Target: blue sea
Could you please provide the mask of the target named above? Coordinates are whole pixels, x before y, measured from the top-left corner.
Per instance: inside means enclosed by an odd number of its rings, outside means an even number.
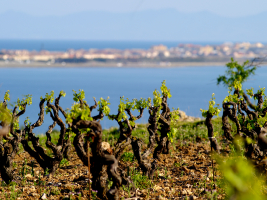
[[[40,97],[53,90],[57,96],[62,89],[66,92],[66,97],[61,99],[60,104],[64,109],[70,108],[73,103],[73,90],[84,89],[87,102],[92,105],[94,96],[98,101],[100,97],[106,98],[109,97],[110,101],[111,114],[117,114],[119,99],[123,96],[130,99],[143,97],[144,98],[153,97],[153,92],[155,89],[160,90],[161,82],[166,79],[166,86],[170,89],[172,96],[168,101],[170,108],[178,108],[190,116],[201,117],[200,108],[207,109],[212,93],[215,93],[216,103],[221,103],[227,94],[227,89],[221,85],[216,85],[216,78],[220,75],[224,74],[226,68],[222,66],[220,67],[184,67],[162,68],[103,68],[81,68],[77,63],[77,67],[69,68],[0,68],[0,99],[3,99],[5,91],[10,90],[11,102],[15,102],[18,98],[23,98],[23,95],[31,94],[33,101],[32,105],[28,106],[26,112],[20,119],[21,126],[26,116],[28,116],[33,124],[38,118]],[[244,88],[252,88],[266,87],[267,67],[262,67],[256,70],[256,74],[244,84]],[[49,115],[45,115],[44,125],[35,129],[35,133],[45,133],[52,122]],[[108,128],[112,126],[117,126],[117,123],[104,118],[101,123],[104,128]],[[144,110],[144,115],[137,123],[147,123],[148,117],[148,111]],[[94,111],[92,115],[96,115],[98,111]]]

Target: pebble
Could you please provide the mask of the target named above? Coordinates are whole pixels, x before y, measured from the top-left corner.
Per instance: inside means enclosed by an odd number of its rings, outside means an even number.
[[[197,199],[197,197],[193,195],[191,195],[190,197],[189,195],[189,200],[193,200]]]
[[[182,169],[182,170],[186,172],[186,173],[190,171],[187,167],[183,166]]]
[[[29,196],[34,196],[32,197],[37,196],[39,195],[36,193],[30,193]]]
[[[161,189],[161,187],[157,185],[156,185],[152,188],[157,191]]]
[[[193,186],[189,184],[186,184],[187,189],[188,188],[191,188]]]
[[[47,197],[45,193],[43,193],[41,197],[42,200],[43,200],[47,199]]]
[[[157,196],[156,199],[157,200],[167,200],[167,198],[161,196]]]
[[[33,176],[31,174],[27,174],[26,173],[25,178],[31,178]]]

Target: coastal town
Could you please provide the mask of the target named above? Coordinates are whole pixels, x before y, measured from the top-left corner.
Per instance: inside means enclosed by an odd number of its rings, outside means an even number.
[[[237,60],[241,61],[261,57],[265,57],[267,54],[267,44],[258,43],[248,43],[250,42],[235,43],[227,42],[217,45],[182,44],[176,45],[178,46],[168,48],[167,46],[161,44],[153,46],[149,49],[86,49],[78,49],[80,50],[69,49],[65,52],[41,50],[40,51],[14,50],[0,49],[0,62],[1,62],[7,65],[10,63],[23,64],[32,64],[41,63],[47,65],[59,64],[64,65],[71,63],[88,63],[92,62],[97,63],[115,63],[118,67],[130,63],[156,63],[162,65],[172,65],[172,63],[185,62],[227,62],[232,57]]]

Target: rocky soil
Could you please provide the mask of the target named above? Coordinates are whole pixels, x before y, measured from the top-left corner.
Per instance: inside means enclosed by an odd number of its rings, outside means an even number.
[[[139,181],[135,188],[121,188],[120,193],[121,199],[208,199],[216,196],[217,199],[222,199],[224,194],[217,188],[212,187],[213,176],[212,169],[212,164],[210,156],[210,149],[208,141],[197,137],[195,143],[184,141],[177,141],[176,145],[172,145],[170,155],[161,155],[161,159],[158,166],[154,179],[150,181],[145,179]],[[22,150],[16,157],[14,161],[14,172],[17,176],[19,180],[14,180],[10,185],[6,185],[2,181],[2,190],[0,193],[0,199],[64,199],[88,199],[88,185],[89,181],[87,167],[85,167],[77,156],[73,147],[70,156],[71,160],[62,164],[54,176],[49,177],[44,175],[43,171],[37,163],[27,153]],[[130,161],[120,160],[120,168],[130,171],[138,170],[136,161]],[[215,171],[216,185],[219,179]],[[97,199],[94,197],[96,191],[93,191],[93,199]]]

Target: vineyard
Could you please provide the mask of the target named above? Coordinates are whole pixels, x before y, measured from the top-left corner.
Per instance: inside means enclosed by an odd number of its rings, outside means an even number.
[[[211,98],[207,110],[200,109],[204,119],[191,122],[182,121],[178,108],[171,110],[168,104],[168,100],[172,95],[164,80],[159,90],[154,90],[152,98],[144,99],[129,99],[122,96],[116,113],[110,113],[109,98],[94,99],[86,101],[84,90],[73,91],[73,103],[69,109],[60,107],[60,99],[66,95],[64,91],[55,95],[53,91],[40,98],[39,109],[36,113],[37,119],[26,118],[23,126],[19,126],[19,118],[27,112],[27,107],[32,104],[31,95],[26,95],[14,103],[10,102],[8,90],[0,103],[0,166],[2,190],[0,192],[0,199],[133,199],[262,199],[266,199],[266,169],[267,161],[266,157],[267,143],[267,98],[264,93],[266,88],[261,88],[255,93],[253,88],[246,89],[241,86],[247,79],[255,73],[256,67],[255,63],[246,62],[241,65],[232,59],[227,65],[226,74],[217,78],[217,84],[223,84],[229,88],[229,94],[221,104],[215,102],[215,94],[211,94]],[[51,118],[53,122],[47,129],[45,135],[35,135],[34,129],[42,125],[45,118]],[[101,122],[104,116],[118,123],[118,128],[102,129]],[[136,120],[142,118],[144,111],[149,113],[147,124],[137,124]],[[93,117],[91,113],[96,109],[99,113]],[[60,130],[55,130],[56,125],[60,126]]]

